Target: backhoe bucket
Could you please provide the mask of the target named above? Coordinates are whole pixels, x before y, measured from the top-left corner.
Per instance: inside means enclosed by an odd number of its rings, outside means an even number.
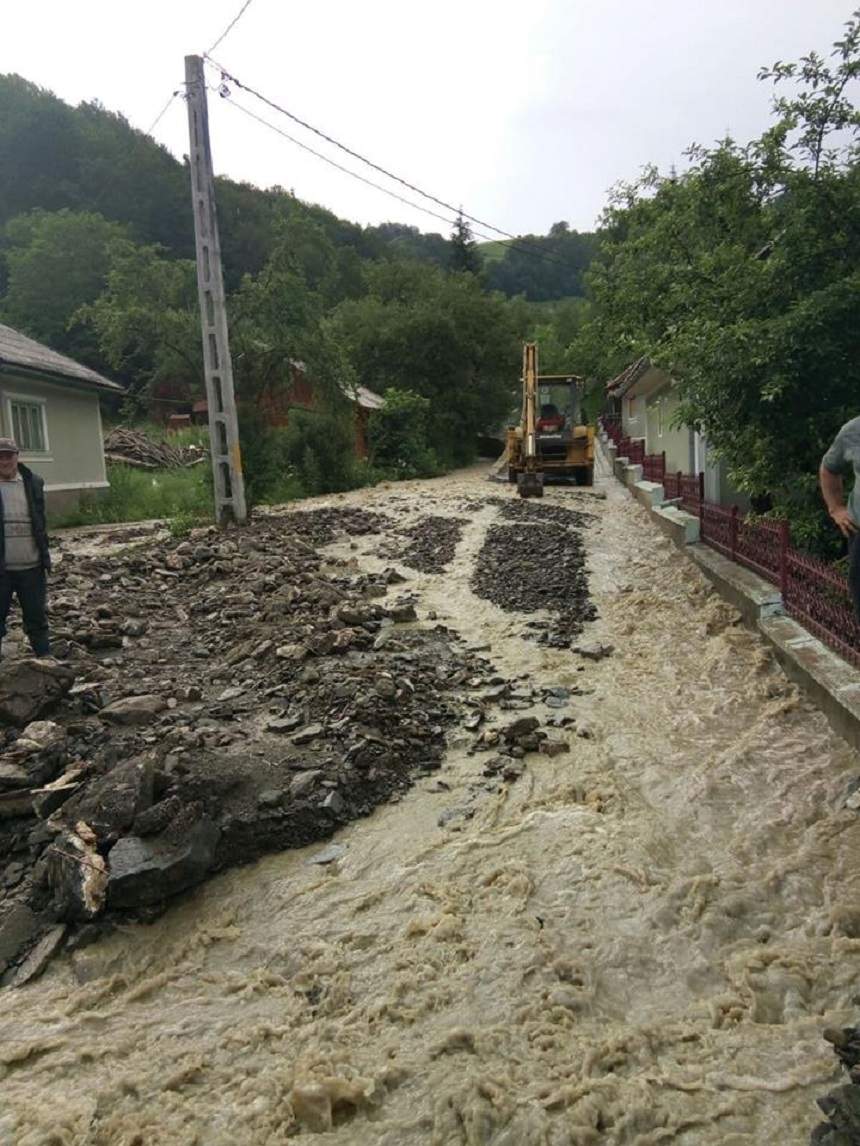
[[[524,498],[529,497],[542,497],[544,490],[544,473],[523,472],[517,475],[517,483],[519,496]]]

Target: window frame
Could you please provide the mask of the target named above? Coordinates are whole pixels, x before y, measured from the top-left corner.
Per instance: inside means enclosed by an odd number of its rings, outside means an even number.
[[[44,459],[50,455],[50,443],[46,410],[48,399],[43,397],[12,392],[5,392],[4,397],[5,413],[5,420],[8,427],[9,436],[15,438],[15,425],[13,411],[14,405],[34,407],[38,410],[39,414],[43,444],[41,449],[34,449],[25,447],[23,442],[17,441],[21,455],[35,458]]]

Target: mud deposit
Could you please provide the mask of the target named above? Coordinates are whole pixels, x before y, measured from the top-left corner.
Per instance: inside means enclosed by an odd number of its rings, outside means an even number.
[[[651,526],[642,508],[607,483],[607,501],[586,500],[574,490],[548,489],[544,501],[596,518],[577,529],[597,615],[580,639],[615,649],[597,661],[521,638],[524,620],[554,616],[509,612],[472,590],[489,530],[569,530],[558,522],[533,525],[503,519],[482,470],[392,489],[373,488],[313,505],[314,511],[357,507],[405,527],[473,505],[446,574],[411,572],[408,584],[391,582],[379,535],[341,532],[318,554],[309,541],[300,589],[332,576],[351,606],[413,604],[418,619],[364,630],[372,647],[384,631],[435,640],[425,651],[457,675],[463,657],[493,662],[416,705],[457,708],[437,768],[367,816],[341,827],[331,842],[266,856],[216,875],[147,925],[124,922],[110,935],[55,957],[43,977],[0,996],[0,1144],[315,1146],[804,1146],[821,1116],[815,1100],[845,1081],[825,1028],[851,1028],[858,1017],[860,828],[845,799],[860,762],[788,682],[755,636]],[[173,655],[202,679],[219,650],[234,640],[292,642],[345,601],[294,613],[278,600],[278,586],[249,584],[250,611],[220,622],[219,577],[161,578],[142,551],[138,581],[124,590],[117,580],[74,591],[104,593],[101,604],[116,610],[117,593],[161,597],[171,656],[163,664],[153,635],[98,654],[73,634],[89,632],[96,598],[87,597],[68,639],[104,669],[108,696],[174,677]],[[217,739],[192,749],[248,758],[240,698],[217,700],[228,687],[314,689],[302,676],[321,656],[306,658],[268,683],[266,661],[245,657],[206,686],[206,702],[240,704],[238,718],[197,730]],[[334,688],[369,694],[345,669],[347,653],[327,652]],[[202,609],[183,621],[165,603],[179,584]],[[169,728],[131,728],[157,751]],[[535,731],[552,728],[551,739],[567,743],[547,755]],[[393,725],[371,747],[390,753]],[[394,662],[384,670],[397,682],[408,671]]]

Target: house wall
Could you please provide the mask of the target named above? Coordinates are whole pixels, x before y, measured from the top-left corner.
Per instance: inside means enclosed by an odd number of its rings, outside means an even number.
[[[624,435],[630,438],[642,438],[646,436],[646,420],[645,399],[640,396],[625,396],[622,400],[622,428]]]
[[[692,454],[693,438],[692,431],[686,426],[676,427],[671,424],[678,407],[679,401],[677,394],[671,386],[666,386],[645,398],[646,410],[646,449],[649,454],[658,454],[665,451],[666,457],[666,468],[668,472],[693,472],[693,461]]]
[[[4,372],[0,377],[0,424],[3,436],[13,436],[10,400],[15,397],[42,405],[47,439],[45,452],[33,453],[22,451],[20,460],[44,478],[49,505],[53,510],[78,495],[81,490],[108,489],[103,449],[101,415],[97,393],[65,386],[46,383],[26,377]]]

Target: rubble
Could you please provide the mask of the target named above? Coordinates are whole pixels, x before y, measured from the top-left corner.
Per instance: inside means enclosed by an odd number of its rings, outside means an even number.
[[[357,572],[355,563],[318,551],[333,541],[389,528],[386,517],[358,509],[337,507],[267,516],[237,532],[196,529],[184,540],[162,539],[99,555],[64,552],[52,580],[52,631],[63,661],[29,659],[5,662],[0,702],[7,728],[0,728],[0,884],[7,889],[0,911],[0,939],[7,984],[34,976],[50,953],[83,927],[112,926],[118,916],[149,918],[170,898],[227,866],[251,861],[263,853],[324,840],[343,822],[359,817],[440,767],[448,729],[459,723],[476,688],[505,695],[490,663],[439,625],[425,630],[417,621],[414,595],[389,595],[405,578],[392,568],[375,574]]]
[[[457,545],[461,539],[464,519],[439,516],[429,516],[420,519],[415,525],[402,532],[408,543],[400,558],[403,564],[419,571],[431,573],[442,573],[453,559]]]
[[[496,524],[489,527],[471,582],[474,593],[510,612],[532,613],[544,609],[552,614],[551,619],[530,622],[526,634],[551,647],[569,647],[572,639],[580,633],[585,622],[595,619],[597,612],[589,597],[583,546],[578,528],[588,516],[563,507],[499,499],[503,517],[515,520],[517,524]]]
[[[69,667],[49,658],[28,658],[4,664],[4,670],[0,679],[0,724],[23,725],[35,720],[50,709],[70,690],[76,676]]]
[[[848,1072],[849,1082],[834,1089],[818,1101],[818,1105],[828,1121],[814,1128],[810,1138],[811,1146],[855,1146],[860,1140],[860,1026],[851,1028],[824,1030],[824,1037],[832,1046],[844,1069]]]

